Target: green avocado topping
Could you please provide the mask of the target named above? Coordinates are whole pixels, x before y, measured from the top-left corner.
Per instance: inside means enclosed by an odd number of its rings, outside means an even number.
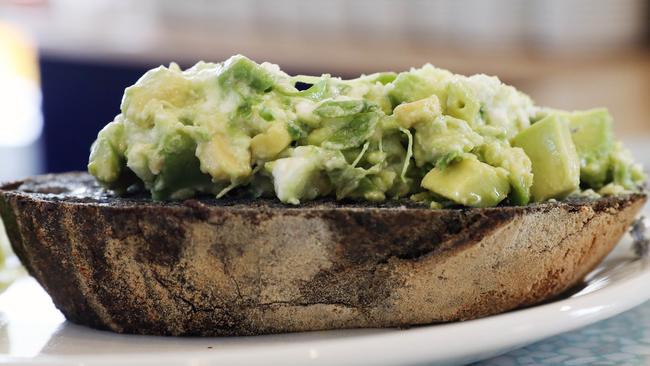
[[[436,208],[451,206],[490,207],[500,204],[522,205],[594,191],[602,195],[642,190],[645,179],[642,169],[612,135],[612,116],[604,109],[570,112],[538,107],[526,95],[492,77],[484,75],[462,76],[428,65],[397,74],[389,72],[366,75],[347,81],[332,76],[290,76],[271,63],[258,64],[239,54],[221,63],[200,62],[185,71],[175,64],[150,70],[124,93],[120,114],[100,132],[91,149],[88,171],[108,188],[120,193],[139,188],[148,190],[154,200],[185,199],[202,193],[221,197],[234,191],[246,192],[253,197],[274,196],[284,203],[295,204],[325,196],[343,199],[378,201],[408,197]],[[308,87],[296,89],[297,82]]]

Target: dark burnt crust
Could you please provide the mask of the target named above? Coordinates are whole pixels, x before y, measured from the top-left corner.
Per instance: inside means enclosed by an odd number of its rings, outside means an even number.
[[[168,223],[167,227],[173,227],[175,220],[207,220],[211,213],[217,210],[245,216],[248,223],[254,226],[278,214],[278,209],[285,216],[295,215],[307,218],[316,217],[326,219],[334,231],[355,245],[344,249],[344,256],[352,263],[384,261],[391,257],[403,259],[414,259],[427,254],[433,254],[451,248],[460,249],[466,243],[471,243],[487,235],[515,217],[536,212],[543,213],[559,206],[569,211],[577,211],[589,206],[597,213],[614,208],[620,210],[646,195],[641,193],[595,200],[586,198],[569,201],[551,202],[521,206],[506,206],[490,208],[453,208],[434,210],[407,199],[386,201],[381,203],[365,202],[334,201],[330,199],[320,199],[306,202],[298,206],[281,204],[277,199],[263,198],[252,200],[246,197],[229,197],[217,200],[211,197],[194,198],[182,201],[154,202],[142,193],[120,197],[102,188],[88,173],[74,173],[38,176],[24,181],[11,183],[0,187],[0,191],[8,195],[25,196],[32,200],[68,205],[98,205],[103,217],[110,217],[114,220],[113,233],[118,237],[132,230],[124,214],[135,209],[139,214],[155,216]],[[172,248],[159,247],[146,252],[166,252],[167,256],[174,252]],[[227,215],[212,215],[211,219],[214,224],[227,219]],[[74,186],[82,186],[86,188],[82,195],[74,194]],[[152,242],[161,242],[160,238],[151,237]],[[382,238],[378,243],[375,239],[376,235]]]
[[[0,192],[43,202],[43,207],[54,210],[48,203],[68,205],[96,205],[102,216],[113,220],[109,228],[116,237],[127,235],[134,229],[129,226],[133,219],[126,219],[126,213],[135,210],[141,215],[154,216],[165,222],[164,227],[173,228],[178,220],[205,220],[216,210],[244,216],[249,224],[255,226],[282,212],[286,216],[296,215],[307,218],[316,217],[326,219],[333,231],[353,245],[342,248],[344,257],[351,263],[384,262],[390,258],[413,259],[452,248],[459,251],[464,244],[473,243],[518,216],[535,212],[543,213],[558,206],[570,211],[577,211],[585,207],[592,207],[595,212],[623,208],[644,195],[634,194],[622,197],[609,197],[597,200],[587,199],[577,199],[572,201],[477,209],[467,208],[454,208],[434,210],[406,199],[386,201],[382,203],[362,202],[339,202],[328,199],[309,201],[297,206],[283,204],[275,199],[263,198],[252,200],[245,197],[234,197],[217,200],[211,197],[194,198],[182,201],[154,202],[143,194],[118,197],[98,185],[92,177],[85,173],[67,173],[63,174],[39,176],[23,181],[0,186]],[[178,248],[153,244],[142,255],[174,256]],[[211,220],[216,224],[227,219],[228,215],[212,215]],[[163,243],[164,239],[152,234],[146,237],[153,243]],[[74,193],[74,187],[85,187],[82,195]],[[377,242],[376,237],[383,238]]]
[[[424,211],[432,211],[425,205],[407,199],[389,200],[382,202],[352,201],[347,200],[337,201],[327,198],[321,198],[296,205],[285,205],[275,198],[262,198],[252,199],[243,194],[237,194],[219,199],[209,196],[203,196],[185,200],[156,202],[152,201],[146,192],[128,193],[122,196],[104,188],[91,176],[83,171],[57,174],[49,174],[31,177],[24,180],[0,184],[0,191],[16,194],[24,193],[35,199],[50,201],[82,204],[88,203],[118,207],[142,206],[167,207],[191,207],[198,210],[208,207],[218,207],[247,210],[281,209],[290,211],[319,210],[342,208],[350,210],[407,209],[418,209]],[[465,208],[461,207],[444,209],[433,211],[444,211],[453,210],[457,211],[478,210],[524,209],[537,208],[559,204],[573,204],[588,203],[596,200],[585,197],[577,198],[567,201],[541,203],[524,206],[501,206],[492,208],[478,209]]]
[[[429,258],[463,252],[520,218],[560,210],[579,215],[585,212],[615,214],[644,201],[646,195],[638,194],[590,200],[480,209],[465,208],[434,210],[406,201],[391,201],[381,204],[316,201],[297,206],[285,206],[275,200],[245,200],[239,197],[223,200],[204,198],[175,202],[153,202],[144,196],[116,197],[101,188],[85,172],[37,177],[0,187],[0,212],[15,252],[30,272],[49,292],[58,308],[73,322],[118,332],[175,335],[238,335],[362,326],[406,326],[425,322],[417,321],[384,323],[383,318],[391,308],[394,293],[405,286],[405,278],[395,274],[396,263],[418,267]],[[312,236],[328,241],[324,247],[331,263],[293,284],[297,293],[284,300],[265,301],[261,290],[275,284],[240,269],[241,257],[255,252],[255,246],[269,247],[271,257],[283,245],[281,241],[258,237],[278,229],[264,229],[271,221],[292,219],[322,222],[328,237]],[[507,291],[492,290],[482,293],[475,304],[457,307],[454,319],[469,319],[540,301],[574,283],[559,284],[563,269],[553,269],[516,302],[508,299]],[[341,320],[323,325],[311,319],[295,319],[295,324],[268,325],[265,320],[255,318],[284,307],[300,308],[311,306],[335,306],[338,312],[354,311],[360,314],[355,320]],[[205,271],[223,271],[225,280],[206,287],[192,274],[188,260],[196,245],[193,241],[197,225],[207,225],[219,235],[209,245],[208,254],[218,267],[206,267]],[[233,221],[249,242],[237,242],[242,237],[231,233]],[[137,268],[141,273],[115,273],[123,269]],[[143,281],[134,294],[133,280]],[[121,267],[123,261],[129,262],[131,267]],[[437,278],[444,283],[444,274]]]
[[[229,196],[219,199],[209,196],[203,196],[185,200],[156,202],[151,200],[146,193],[140,192],[118,196],[114,192],[105,189],[96,182],[93,177],[84,172],[67,173],[36,176],[20,181],[0,184],[0,192],[7,195],[26,196],[33,200],[56,202],[67,205],[88,204],[111,208],[116,210],[134,208],[138,210],[163,210],[167,212],[191,210],[198,218],[204,217],[209,210],[217,208],[230,211],[244,211],[257,212],[259,215],[251,215],[251,220],[262,219],[276,210],[281,210],[289,214],[321,216],[334,211],[346,211],[363,226],[364,215],[388,212],[395,210],[408,215],[410,210],[412,216],[401,218],[406,224],[411,219],[424,215],[441,213],[454,215],[452,221],[471,219],[476,215],[488,216],[514,215],[532,211],[544,212],[559,206],[571,210],[578,210],[583,206],[593,206],[595,210],[607,209],[612,202],[619,202],[647,196],[641,192],[595,199],[585,197],[555,202],[535,203],[524,206],[502,206],[487,208],[466,208],[462,207],[432,210],[425,205],[407,199],[389,200],[382,202],[348,201],[337,201],[327,198],[322,198],[295,205],[284,204],[274,198],[262,198],[252,199],[244,195]],[[382,228],[375,225],[376,230]]]
[[[27,200],[23,199],[12,200],[11,196],[0,191],[0,216],[3,220],[13,250],[31,275],[35,277],[48,293],[55,294],[57,306],[61,309],[72,308],[77,310],[66,315],[72,322],[100,327],[101,323],[95,312],[91,310],[86,298],[77,286],[70,284],[70,278],[74,278],[76,272],[75,268],[71,266],[51,265],[47,262],[49,258],[66,257],[73,257],[65,237],[65,231],[56,213],[51,213],[57,209],[49,205],[34,205]],[[57,243],[57,245],[31,245],[47,241]],[[15,212],[26,212],[28,215],[21,215],[19,224]],[[15,202],[15,211],[13,211],[10,202]],[[48,237],[43,239],[43,232],[47,232]]]

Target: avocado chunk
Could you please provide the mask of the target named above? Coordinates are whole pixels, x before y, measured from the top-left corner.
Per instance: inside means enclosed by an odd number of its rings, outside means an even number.
[[[393,115],[397,124],[404,128],[410,128],[422,122],[427,122],[432,121],[441,114],[441,107],[437,96],[434,95],[417,101],[401,104],[394,109]]]
[[[223,88],[230,88],[235,89],[250,88],[258,92],[266,92],[271,90],[275,83],[273,76],[260,65],[241,55],[237,55],[232,57],[224,63],[222,71],[218,78],[219,82]]]
[[[614,144],[612,125],[612,117],[606,109],[593,109],[591,110],[574,112],[567,115],[572,136],[580,161],[580,178],[592,188],[599,188],[603,186],[606,180],[609,166],[609,156]]]
[[[441,106],[446,104],[446,88],[448,81],[452,78],[453,74],[446,70],[436,68],[428,64],[419,69],[411,69],[410,71],[400,73],[390,85],[388,96],[395,106],[405,102],[412,102],[418,100],[423,99],[435,94],[439,98]]]
[[[124,151],[124,126],[121,122],[115,121],[108,124],[99,132],[97,140],[92,144],[88,167],[89,172],[96,177],[98,181],[107,184],[117,181],[122,172],[122,170],[125,166]]]
[[[480,159],[492,166],[503,168],[508,171],[509,179],[512,190],[509,197],[511,202],[518,205],[525,205],[529,203],[530,199],[530,190],[533,183],[532,165],[530,160],[522,148],[509,146],[506,142],[496,140],[478,147],[475,152]]]
[[[421,186],[426,189],[459,204],[472,207],[490,207],[496,205],[508,196],[510,189],[507,171],[501,168],[496,168],[481,162],[474,158],[468,157],[458,161],[454,162],[443,168],[435,167],[426,174],[422,181]]]
[[[480,135],[473,131],[466,121],[449,116],[440,115],[431,121],[419,123],[415,127],[416,131],[414,140],[413,153],[417,167],[421,167],[428,162],[435,164],[439,159],[453,153],[463,153],[468,152],[478,145],[482,143],[483,139]]]
[[[473,90],[463,83],[459,81],[453,81],[448,84],[447,89],[447,95],[446,108],[447,114],[456,118],[464,120],[471,125],[474,125],[474,123],[479,117],[481,105]]]
[[[286,124],[281,122],[274,122],[267,130],[267,131],[252,138],[250,145],[252,157],[256,159],[268,160],[275,157],[291,143],[291,138]]]
[[[626,190],[631,190],[638,189],[638,187],[643,186],[646,180],[646,176],[641,165],[634,162],[630,151],[622,146],[621,142],[616,142],[614,145],[609,157],[610,171],[608,175],[611,175],[612,182],[610,184],[621,187]],[[604,188],[603,189],[607,188],[607,184]]]
[[[199,158],[201,171],[210,175],[214,181],[228,181],[232,182],[239,181],[249,177],[252,171],[251,164],[251,154],[250,149],[251,137],[232,131],[228,134],[222,133],[215,133],[209,141],[200,142],[197,147],[195,155]]]
[[[149,128],[153,125],[158,113],[164,109],[170,109],[181,108],[190,105],[196,101],[197,95],[193,86],[192,81],[185,77],[176,64],[172,64],[169,69],[161,66],[147,72],[138,80],[136,84],[125,89],[124,96],[122,100],[121,107],[123,118],[131,121],[144,128]]]
[[[208,187],[212,185],[211,176],[204,174],[200,171],[200,163],[198,159],[195,155],[196,145],[195,141],[190,136],[183,132],[179,131],[175,134],[166,135],[161,142],[161,153],[163,160],[160,172],[156,177],[151,190],[152,198],[157,201],[171,199],[180,199],[189,197],[195,194],[197,190],[203,187]]]
[[[580,176],[580,161],[567,123],[558,115],[554,114],[546,117],[519,133],[513,140],[513,146],[522,148],[531,161],[533,174],[533,184],[531,188],[532,198],[538,202],[552,198],[561,199],[579,188]]]
[[[374,134],[378,121],[378,114],[375,112],[366,112],[357,114],[348,121],[346,120],[344,124],[338,128],[322,142],[321,146],[335,150],[342,150],[360,146],[369,138]]]
[[[311,200],[321,195],[327,194],[331,190],[323,170],[325,162],[325,154],[321,153],[321,149],[311,146],[302,146],[295,149],[289,157],[278,159],[272,162],[265,164],[265,169],[272,174],[274,187],[276,195],[283,203],[298,204],[303,200]],[[340,159],[345,160],[341,155]]]

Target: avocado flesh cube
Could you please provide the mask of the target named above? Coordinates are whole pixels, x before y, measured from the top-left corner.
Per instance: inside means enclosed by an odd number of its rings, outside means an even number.
[[[415,162],[417,166],[422,166],[428,162],[436,164],[439,159],[444,157],[449,154],[460,154],[469,152],[478,145],[484,142],[482,136],[473,131],[466,121],[449,116],[438,116],[432,121],[424,122],[419,124],[415,127],[416,133],[414,140],[413,153]]]
[[[392,89],[388,92],[388,96],[395,106],[405,102],[411,102],[425,98],[435,94],[439,98],[441,106],[446,104],[446,88],[448,80],[451,79],[452,74],[445,70],[437,69],[432,66],[427,64],[421,68],[398,74],[394,81],[391,82]]]
[[[195,154],[196,148],[196,143],[190,136],[183,132],[178,132],[177,135],[168,135],[163,141],[163,147],[162,151],[164,164],[163,162],[160,173],[156,178],[151,189],[152,199],[158,201],[162,200],[186,198],[195,194],[196,191],[202,188],[212,186],[213,184],[210,176],[201,172],[200,167],[200,163]]]
[[[446,112],[447,114],[456,118],[464,120],[472,126],[478,117],[480,112],[480,102],[471,89],[462,83],[458,82],[450,82],[447,87],[447,95]]]
[[[510,186],[506,171],[501,168],[496,168],[475,159],[467,158],[444,167],[435,167],[426,174],[422,181],[421,186],[430,191],[462,205],[473,207],[493,207],[507,197],[510,190]]]
[[[426,80],[418,76],[410,74],[400,74],[393,83],[395,87],[389,94],[389,96],[393,101],[397,105],[404,102],[411,102],[428,97],[436,91],[435,87]]]
[[[480,160],[492,166],[500,167],[508,171],[510,184],[512,189],[509,196],[510,202],[516,205],[525,205],[529,203],[530,199],[530,189],[533,183],[532,164],[522,148],[510,147],[508,143],[495,141],[480,146],[475,152]]]
[[[251,153],[254,158],[269,160],[276,156],[291,143],[291,137],[285,123],[275,122],[266,132],[256,135],[251,141]]]
[[[273,177],[275,191],[277,196],[282,202],[297,205],[303,200],[312,200],[328,190],[323,181],[321,169],[320,165],[322,164],[320,157],[312,152],[308,149],[304,149],[304,154],[276,160],[268,165]]]
[[[142,185],[142,181],[135,175],[133,171],[126,166],[124,158],[116,152],[114,148],[110,145],[108,141],[104,139],[98,139],[93,145],[93,151],[90,162],[88,165],[88,169],[91,174],[97,177],[98,181],[107,188],[121,194],[125,193],[132,185]]]
[[[99,132],[97,140],[92,144],[88,167],[89,172],[104,184],[109,184],[119,179],[125,164],[123,143],[124,137],[124,127],[123,123],[117,122],[110,122]]]
[[[513,146],[522,148],[531,160],[533,175],[533,184],[531,188],[532,199],[538,202],[553,198],[560,199],[565,197],[579,188],[580,178],[580,162],[567,122],[557,115],[549,115],[518,134],[513,141]]]
[[[104,184],[109,184],[117,180],[121,174],[124,165],[124,158],[115,149],[109,140],[100,136],[92,145],[88,168],[89,172]]]
[[[397,124],[403,128],[410,128],[420,123],[432,121],[441,114],[441,107],[437,96],[433,95],[432,96],[412,102],[399,104],[393,111],[393,115]]]
[[[261,66],[249,59],[243,56],[234,56],[224,63],[223,70],[219,76],[219,81],[224,88],[230,88],[237,89],[243,85],[245,85],[258,92],[264,92],[270,90],[274,85],[274,80],[270,73]]]
[[[574,112],[567,116],[572,136],[581,164],[580,179],[592,188],[599,188],[603,186],[607,178],[609,167],[609,156],[614,144],[612,121],[612,117],[606,109],[595,109],[591,110]]]

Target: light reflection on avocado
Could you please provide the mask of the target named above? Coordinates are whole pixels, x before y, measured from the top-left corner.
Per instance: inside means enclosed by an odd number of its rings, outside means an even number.
[[[611,194],[639,190],[645,179],[641,169],[612,134],[612,118],[605,109],[569,112],[537,107],[526,95],[488,75],[461,76],[429,65],[401,73],[379,73],[346,80],[329,76],[289,76],[271,63],[258,64],[239,54],[220,64],[200,62],[183,72],[176,64],[151,70],[125,91],[120,115],[101,132],[93,145],[88,169],[107,188],[121,192],[140,187],[150,191],[154,200],[184,199],[198,194],[225,195],[232,190],[251,193],[252,197],[275,196],[285,203],[295,204],[325,196],[343,199],[378,201],[408,197],[436,208],[454,205],[489,207],[501,204],[524,205],[528,202],[562,198],[585,191]],[[298,82],[309,85],[302,92],[295,87]]]

